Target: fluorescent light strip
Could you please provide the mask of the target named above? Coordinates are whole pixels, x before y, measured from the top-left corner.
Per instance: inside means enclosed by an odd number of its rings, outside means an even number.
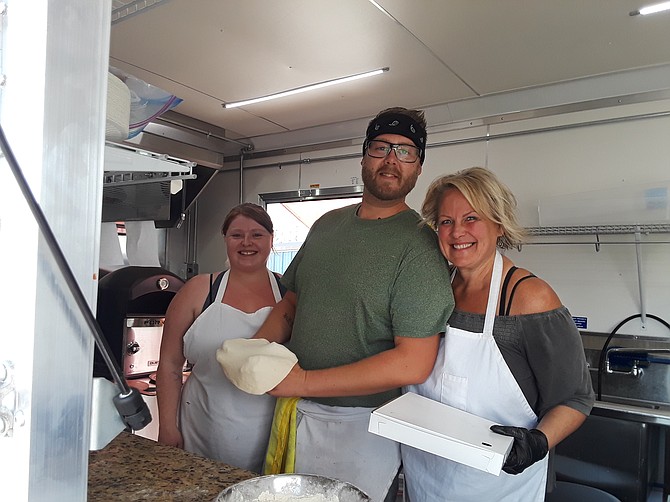
[[[242,101],[232,102],[223,104],[224,108],[233,108],[248,105],[297,94],[304,92],[318,89],[333,85],[381,74],[389,70],[389,67],[385,67],[380,69],[322,82],[301,87],[269,95]]]
[[[639,9],[640,10],[630,12],[630,16],[643,15],[647,15],[656,13],[668,10],[670,10],[670,2],[664,2],[655,4]]]

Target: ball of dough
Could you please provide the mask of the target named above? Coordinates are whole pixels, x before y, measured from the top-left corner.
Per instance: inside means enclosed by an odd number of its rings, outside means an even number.
[[[297,362],[297,356],[283,345],[263,339],[247,339],[239,338],[224,341],[221,348],[217,349],[216,356],[217,360],[221,366],[226,377],[239,389],[250,394],[260,395],[265,393],[277,386],[288,374]]]

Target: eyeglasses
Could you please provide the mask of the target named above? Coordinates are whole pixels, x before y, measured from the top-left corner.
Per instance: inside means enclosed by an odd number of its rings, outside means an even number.
[[[397,159],[401,162],[408,163],[413,163],[419,158],[421,151],[419,148],[411,145],[401,144],[394,144],[380,140],[372,140],[368,142],[366,149],[367,154],[371,157],[378,158],[385,158],[393,150]]]

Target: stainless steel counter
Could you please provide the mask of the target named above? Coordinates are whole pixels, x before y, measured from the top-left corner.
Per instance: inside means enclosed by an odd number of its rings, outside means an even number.
[[[649,424],[665,426],[670,426],[670,410],[664,409],[656,409],[602,401],[596,401],[593,409],[591,415],[599,416]]]
[[[665,427],[664,436],[664,444],[659,445],[664,459],[663,488],[663,501],[668,500],[670,493],[670,410],[665,408],[661,409],[654,409],[609,402],[597,401],[590,415],[592,415],[646,424]]]

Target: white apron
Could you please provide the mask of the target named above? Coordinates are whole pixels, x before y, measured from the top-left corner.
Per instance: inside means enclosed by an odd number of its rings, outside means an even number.
[[[493,328],[502,275],[502,256],[496,252],[490,287],[483,333],[475,333],[449,327],[441,341],[437,360],[432,373],[422,385],[407,386],[408,390],[485,418],[498,424],[530,428],[535,428],[538,420],[513,376],[493,338]],[[548,461],[548,456],[534,464],[518,475],[511,475],[504,472],[496,476],[402,444],[402,457],[406,488],[411,502],[466,501],[527,502],[544,500]]]
[[[400,465],[400,449],[398,443],[367,432],[371,411],[375,408],[329,406],[302,399],[297,404],[298,416],[295,473],[301,473],[322,475],[351,483],[369,495],[374,502],[382,502],[389,490],[398,472]]]
[[[229,274],[228,270],[223,276],[214,301],[195,321],[184,336],[184,355],[193,365],[193,369],[183,388],[180,406],[180,426],[184,441],[184,450],[255,472],[261,472],[274,412],[275,399],[267,394],[258,396],[245,393],[233,385],[225,376],[216,358],[216,351],[226,339],[239,338],[249,338],[255,334],[272,310],[270,306],[264,307],[253,313],[246,313],[221,302],[227,285]],[[276,302],[281,301],[281,295],[272,272],[267,271]]]

